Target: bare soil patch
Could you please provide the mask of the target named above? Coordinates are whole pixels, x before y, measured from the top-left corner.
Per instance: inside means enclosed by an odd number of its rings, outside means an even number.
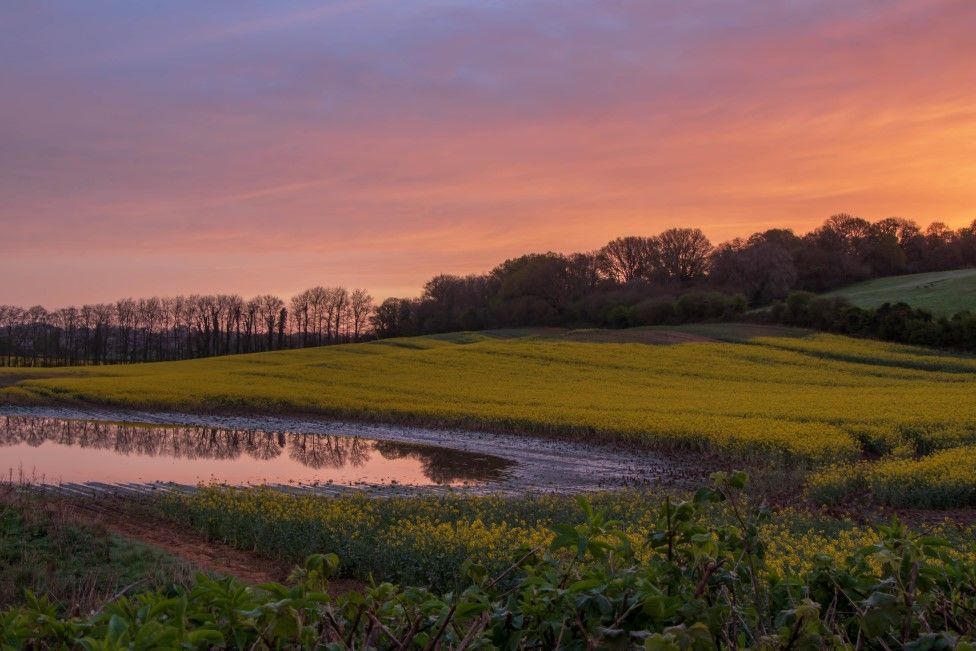
[[[187,561],[205,572],[231,576],[249,584],[285,581],[290,568],[252,553],[236,549],[224,544],[209,541],[196,533],[149,514],[123,508],[109,510],[95,509],[80,509],[73,519],[90,526],[100,526],[116,535],[155,547]]]
[[[621,330],[581,330],[569,332],[562,338],[566,340],[590,343],[636,343],[656,345],[670,345],[683,343],[716,341],[716,339],[704,335],[674,330],[633,328]]]

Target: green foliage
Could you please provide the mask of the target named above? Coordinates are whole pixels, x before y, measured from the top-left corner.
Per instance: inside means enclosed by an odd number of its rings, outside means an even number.
[[[575,525],[556,527],[549,542],[521,553],[501,572],[491,576],[474,562],[457,568],[467,579],[460,589],[445,593],[384,583],[339,596],[328,593],[328,583],[341,563],[332,555],[315,555],[294,573],[292,585],[242,586],[231,579],[198,578],[194,586],[174,595],[152,592],[120,598],[92,617],[61,619],[47,598],[28,595],[26,604],[0,613],[0,644],[5,648],[147,649],[152,648],[323,649],[617,649],[682,650],[728,648],[785,649],[973,649],[976,630],[976,563],[951,556],[944,541],[930,536],[916,536],[898,523],[878,529],[878,541],[839,561],[823,556],[810,571],[782,574],[768,571],[765,560],[768,542],[760,534],[767,512],[746,502],[741,491],[748,478],[742,473],[716,474],[713,486],[682,502],[663,501],[641,540],[651,553],[643,557],[619,523],[585,500],[580,502],[581,518]],[[725,519],[711,516],[716,506],[725,511]]]
[[[976,269],[965,269],[894,276],[874,279],[848,286],[834,291],[830,294],[844,297],[854,305],[866,309],[876,308],[886,303],[905,303],[915,308],[926,310],[937,316],[948,316],[964,310],[976,312]]]
[[[509,497],[493,496],[433,495],[373,498],[367,495],[353,494],[327,498],[313,495],[292,495],[268,489],[237,489],[211,485],[191,494],[169,494],[153,502],[161,514],[210,538],[244,549],[253,549],[266,556],[289,563],[298,563],[307,555],[329,550],[342,557],[342,574],[364,580],[374,577],[405,583],[429,585],[442,590],[459,588],[457,568],[468,558],[489,572],[499,572],[523,551],[548,542],[552,525],[576,526],[583,518],[574,500],[568,496],[548,495]],[[648,497],[636,491],[593,495],[590,502],[607,512],[612,519],[626,521],[633,530],[648,522]]]
[[[683,293],[675,299],[667,297],[660,297],[645,299],[631,306],[625,303],[617,303],[605,308],[600,319],[602,324],[611,328],[625,328],[629,326],[648,326],[715,321],[734,318],[742,314],[747,307],[745,299],[740,295],[732,295],[719,292],[707,292],[692,291]]]
[[[846,299],[840,296],[820,296],[807,292],[795,292],[790,294],[785,303],[774,304],[768,311],[756,313],[755,317],[779,323],[914,345],[954,349],[971,353],[976,351],[976,316],[965,310],[955,313],[950,319],[946,316],[935,318],[931,312],[902,303],[884,303],[877,307],[864,309],[850,304]]]
[[[193,572],[182,562],[140,544],[120,539],[101,530],[68,523],[59,514],[46,512],[39,501],[24,499],[16,500],[4,492],[0,498],[0,604],[20,603],[26,591],[43,592],[57,612],[84,611],[97,607],[127,587],[164,587],[189,580]]]

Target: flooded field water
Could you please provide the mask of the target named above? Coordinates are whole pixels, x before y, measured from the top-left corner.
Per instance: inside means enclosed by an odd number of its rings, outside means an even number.
[[[193,485],[203,482],[217,482],[237,485],[260,484],[343,484],[464,485],[488,483],[502,478],[513,463],[500,457],[430,445],[385,441],[352,436],[190,426],[170,426],[105,422],[42,417],[0,416],[0,469],[4,480],[51,484],[83,482],[124,483],[170,482]]]

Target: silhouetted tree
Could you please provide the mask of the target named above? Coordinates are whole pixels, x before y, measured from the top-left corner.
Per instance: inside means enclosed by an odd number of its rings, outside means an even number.
[[[264,326],[267,339],[267,349],[270,350],[274,348],[274,337],[281,312],[284,308],[284,302],[279,297],[271,295],[263,295],[256,298],[260,319]]]
[[[642,280],[649,280],[659,263],[659,242],[653,238],[646,237],[628,236],[615,239],[608,243],[598,252],[596,257],[597,269],[607,277],[624,284]]]
[[[708,239],[699,228],[673,228],[662,232],[655,240],[657,244],[657,257],[655,265],[655,275],[665,282],[672,283],[685,284],[702,279],[705,275],[712,246]]]
[[[509,327],[528,325],[559,325],[567,307],[570,288],[566,257],[553,253],[527,255],[506,261],[491,272],[492,279],[497,282],[498,290],[490,306],[495,322],[502,326]]]
[[[802,238],[787,229],[771,229],[713,247],[699,228],[671,228],[655,236],[617,237],[595,253],[529,254],[507,260],[488,273],[462,276],[441,274],[427,282],[418,298],[389,298],[376,307],[366,290],[315,286],[285,301],[270,294],[249,299],[227,294],[121,299],[113,303],[60,308],[0,306],[0,365],[102,364],[177,359],[356,341],[368,336],[383,337],[498,327],[585,325],[620,327],[733,317],[745,305],[773,304],[771,314],[800,319],[790,308],[804,306],[806,323],[917,342],[939,341],[958,347],[976,338],[976,323],[967,316],[938,320],[896,306],[880,313],[844,308],[795,291],[823,292],[857,280],[905,272],[936,271],[976,265],[976,223],[954,230],[937,221],[924,230],[911,220],[891,216],[874,223],[848,214],[836,214]]]
[[[367,324],[369,317],[373,310],[373,298],[365,289],[355,289],[350,296],[350,311],[352,319],[353,340],[358,341]]]

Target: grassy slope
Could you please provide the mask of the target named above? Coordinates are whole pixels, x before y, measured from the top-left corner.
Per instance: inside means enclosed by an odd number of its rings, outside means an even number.
[[[100,607],[125,587],[147,589],[188,582],[194,572],[188,565],[157,550],[127,539],[122,539],[96,528],[69,523],[60,515],[49,512],[39,503],[22,493],[0,486],[0,607],[23,602],[25,590],[48,595],[65,613],[75,609],[84,612]]]
[[[852,285],[827,294],[845,296],[854,304],[863,308],[875,308],[886,302],[903,302],[917,308],[925,309],[937,315],[950,316],[962,310],[976,311],[976,269],[964,269],[950,271],[914,274],[875,279]]]
[[[976,436],[976,360],[920,349],[827,335],[745,339],[742,343],[698,341],[669,346],[570,342],[558,332],[522,333],[493,336],[468,333],[180,362],[68,370],[63,378],[57,369],[39,369],[42,379],[27,379],[0,391],[0,401],[20,399],[47,401],[76,400],[128,407],[209,411],[306,412],[370,419],[608,437],[648,443],[733,451],[773,450],[807,458],[852,458],[860,453],[859,439],[897,440],[899,430],[910,424],[924,424],[924,436],[942,437],[956,445]]]

